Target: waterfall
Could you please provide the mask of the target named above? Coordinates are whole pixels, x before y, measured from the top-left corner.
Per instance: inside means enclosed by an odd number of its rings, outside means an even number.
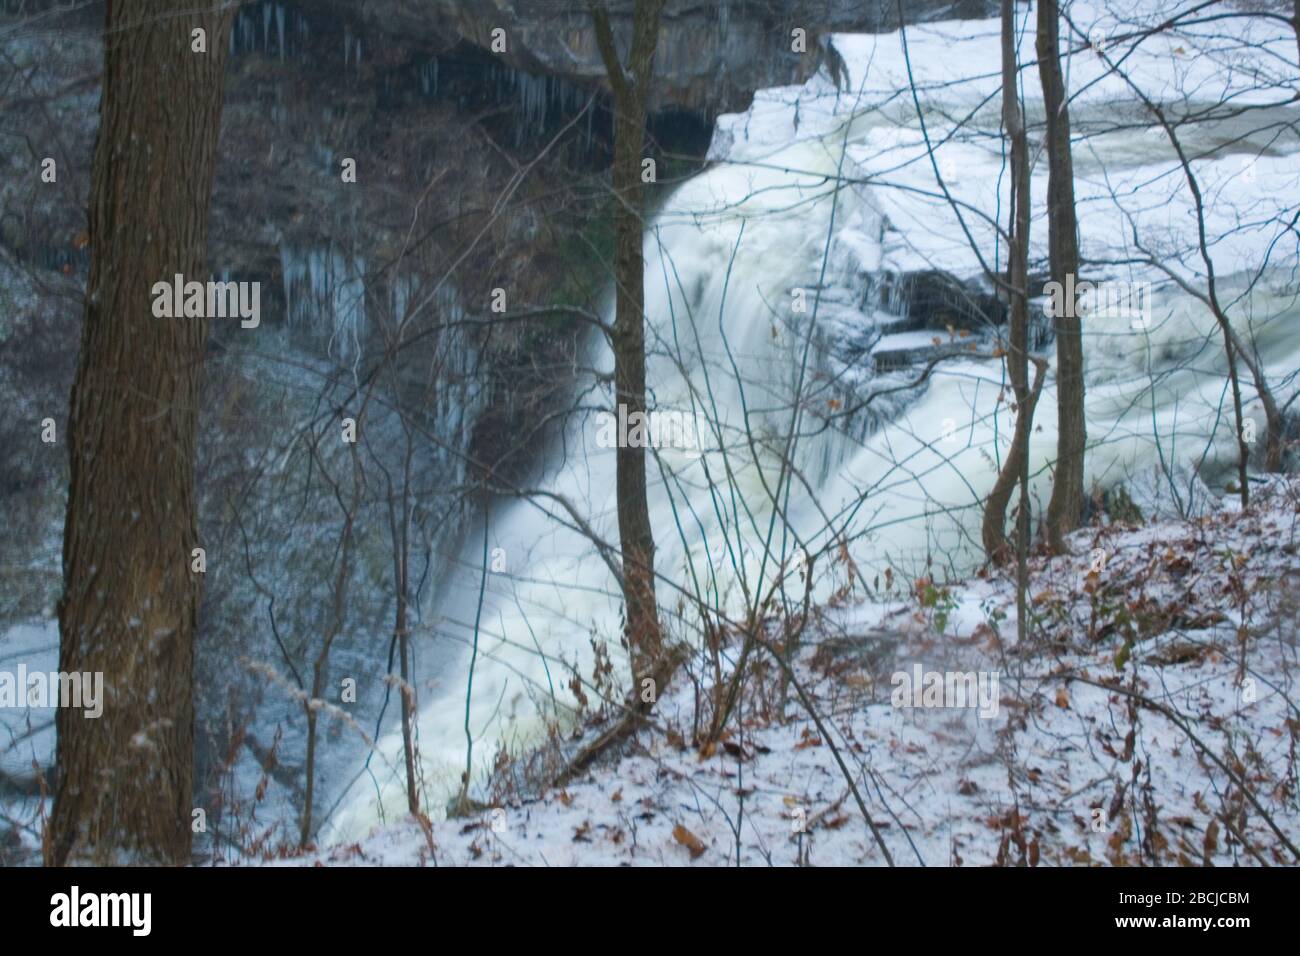
[[[712,157],[720,161],[676,190],[645,233],[649,404],[700,421],[701,449],[662,447],[648,469],[660,604],[671,633],[689,637],[669,611],[698,586],[732,614],[744,605],[739,569],[749,587],[775,573],[761,558],[796,390],[802,382],[796,464],[803,480],[790,495],[789,528],[777,525],[776,562],[788,560],[798,539],[811,553],[843,539],[868,582],[879,571],[967,575],[981,562],[977,523],[1015,424],[999,361],[959,356],[943,363],[919,389],[900,390],[849,417],[837,414],[870,391],[912,380],[917,368],[883,372],[870,359],[870,344],[901,324],[923,322],[907,299],[910,277],[939,268],[975,284],[983,281],[974,252],[936,187],[905,83],[897,34],[836,38],[857,95],[843,95],[821,74],[802,87],[760,92],[747,115],[719,118]],[[568,666],[591,678],[592,640],[603,641],[619,662],[620,598],[612,576],[588,540],[548,498],[494,505],[486,535],[506,567],[487,573],[468,721],[474,735],[474,780],[481,783],[499,748],[515,751],[542,738],[547,722],[571,708]],[[1195,466],[1224,467],[1236,446],[1229,409],[1225,414],[1226,367],[1212,314],[1158,270],[1129,267],[1104,277],[1152,284],[1150,322],[1102,312],[1086,317],[1088,482],[1136,481],[1164,461],[1163,484],[1187,483]],[[1190,204],[1176,161],[1139,130],[1112,134],[1077,161],[1083,254],[1099,261],[1123,246],[1135,225],[1165,243],[1187,246]],[[481,527],[442,585],[438,641],[459,649],[420,690],[419,743],[429,809],[436,814],[457,790],[466,759],[466,687],[482,569]],[[1223,287],[1235,302],[1232,316],[1253,338],[1275,382],[1300,366],[1296,280],[1281,262],[1252,283],[1248,264],[1262,262],[1276,234],[1262,228],[1216,231]],[[963,23],[909,35],[932,137],[942,142],[944,117],[963,116],[997,89],[997,28]],[[598,536],[617,543],[614,452],[598,443],[595,420],[578,416],[548,455],[543,490],[566,497]],[[996,216],[1001,162],[996,98],[971,120],[972,135],[942,143],[942,160],[962,172],[953,189],[963,202]],[[355,788],[327,836],[352,838],[404,806],[399,733],[380,741],[386,768]],[[1032,497],[1047,501],[1056,435],[1055,391],[1050,383],[1038,406],[1031,458]],[[1295,156],[1273,152],[1253,164],[1260,188],[1249,197],[1259,223],[1294,190]],[[1215,224],[1236,214],[1228,201],[1240,156],[1199,162],[1198,171],[1219,198]],[[1100,81],[1073,106],[1081,129],[1114,113],[1117,87]],[[1190,56],[1185,64],[1214,98],[1232,78]],[[993,226],[975,217],[968,227],[984,252],[999,252]],[[586,359],[597,370],[613,368],[608,345],[595,340]],[[1121,210],[1109,195],[1127,196],[1140,185],[1156,199]],[[1043,261],[1047,229],[1036,206],[1034,257]],[[1072,86],[1081,88],[1096,65],[1074,62]],[[949,329],[935,327],[920,337],[960,342]],[[586,404],[614,401],[582,382]],[[1137,58],[1135,70],[1183,69]],[[1035,170],[1034,194],[1044,195],[1045,162]],[[971,338],[987,354],[994,329]],[[835,581],[823,577],[816,596],[824,601]],[[734,475],[724,484],[724,447]],[[1212,129],[1187,133],[1213,143]],[[1246,409],[1264,431],[1257,403]]]

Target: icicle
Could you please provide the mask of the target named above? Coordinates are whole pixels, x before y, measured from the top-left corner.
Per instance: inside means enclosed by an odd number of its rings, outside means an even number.
[[[284,290],[286,324],[293,324],[293,278],[285,256],[285,247],[281,245],[280,254],[282,269],[282,278]]]
[[[395,324],[402,324],[405,320],[405,312],[407,305],[409,281],[400,277],[393,280],[390,286],[390,296],[392,315],[392,319]]]
[[[282,242],[279,249],[284,289],[285,307],[285,319],[287,324],[292,325],[296,324],[297,316],[294,307],[294,294],[295,286],[301,282],[304,271],[302,258],[293,247]]]

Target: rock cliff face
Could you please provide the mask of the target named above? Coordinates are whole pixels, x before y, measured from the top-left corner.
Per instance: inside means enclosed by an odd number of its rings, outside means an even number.
[[[284,251],[360,231],[368,244],[391,255],[404,234],[409,206],[439,169],[444,178],[435,196],[454,191],[460,214],[507,181],[516,162],[527,161],[591,100],[593,106],[571,139],[535,173],[544,182],[548,169],[599,175],[608,157],[608,120],[603,103],[604,74],[584,0],[255,0],[242,6],[234,28],[214,236],[214,266],[261,273],[291,295],[293,282],[279,275]],[[755,89],[803,81],[824,64],[835,67],[826,34],[893,28],[901,0],[668,0],[657,57],[652,140],[673,153],[702,156],[716,115],[746,108]],[[0,242],[31,264],[71,274],[86,264],[85,250],[68,241],[81,230],[89,152],[97,116],[100,6],[93,3],[61,16],[52,0],[5,4],[6,44],[29,76],[4,102],[17,126],[46,139],[41,155],[57,155],[64,187],[45,202],[10,203],[0,227]],[[902,0],[908,22],[985,14],[993,0]],[[344,156],[358,159],[360,188],[339,194],[337,165]],[[603,0],[620,35],[630,28],[633,0]],[[806,30],[807,53],[792,52],[792,30]],[[20,167],[27,158],[12,152],[9,160]]]
[[[664,12],[656,71],[656,104],[711,115],[745,109],[753,90],[803,81],[833,54],[822,40],[828,32],[870,32],[897,27],[899,0],[669,0]],[[495,38],[500,57],[513,68],[593,86],[603,83],[604,73],[584,0],[373,0],[359,4],[344,0],[331,0],[321,5],[354,22],[372,38],[423,43],[446,50],[457,43],[492,52]],[[985,15],[991,0],[906,0],[901,5],[908,23]],[[623,35],[629,31],[634,0],[605,0],[616,31]],[[793,52],[792,30],[805,30],[806,53]]]

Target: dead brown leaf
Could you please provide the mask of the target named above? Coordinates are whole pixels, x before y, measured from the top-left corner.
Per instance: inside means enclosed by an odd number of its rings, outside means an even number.
[[[673,838],[679,844],[687,848],[692,859],[696,859],[705,853],[707,847],[703,842],[683,825],[679,823],[673,828]]]

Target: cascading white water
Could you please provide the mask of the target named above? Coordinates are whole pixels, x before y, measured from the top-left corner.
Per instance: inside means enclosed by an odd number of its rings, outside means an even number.
[[[837,37],[855,87],[844,94],[820,75],[804,87],[761,93],[749,113],[719,120],[712,167],[674,192],[645,238],[650,405],[694,419],[704,449],[662,447],[649,466],[660,605],[669,610],[698,587],[734,614],[744,597],[735,562],[752,592],[760,571],[768,584],[799,542],[813,552],[843,537],[866,576],[886,568],[968,573],[982,557],[976,544],[979,510],[1013,430],[1014,414],[1002,396],[1001,362],[973,358],[946,361],[920,391],[892,397],[847,421],[834,415],[882,381],[836,348],[847,336],[869,339],[895,322],[885,277],[939,267],[964,278],[979,276],[978,262],[935,182],[906,85],[899,37]],[[462,643],[420,695],[419,743],[427,804],[435,814],[459,788],[466,761],[467,686],[474,661],[468,716],[476,782],[502,747],[514,751],[538,739],[547,721],[571,705],[566,663],[590,677],[593,638],[618,651],[621,602],[609,569],[557,498],[544,496],[493,508],[484,540],[475,533],[440,596],[441,641]],[[1129,267],[1095,277],[1156,283],[1149,326],[1135,329],[1129,317],[1098,314],[1086,318],[1090,482],[1144,481],[1161,461],[1185,507],[1192,466],[1227,462],[1235,447],[1222,346],[1210,311],[1156,269]],[[1240,182],[1241,150],[1195,164],[1207,194],[1222,296],[1286,396],[1300,359],[1293,244],[1280,253],[1276,225],[1233,229],[1243,205],[1263,224],[1297,194],[1295,149],[1273,142],[1267,155],[1252,156],[1249,190]],[[1194,288],[1195,257],[1178,261],[1194,226],[1185,182],[1166,145],[1140,129],[1100,134],[1075,156],[1082,245],[1087,258],[1119,260],[1136,228]],[[997,88],[997,24],[968,22],[927,27],[908,36],[932,140]],[[617,543],[613,450],[600,446],[596,418],[578,415],[548,456],[544,492],[563,497],[596,536]],[[997,218],[1001,151],[994,98],[969,124],[973,133],[942,144],[937,158],[951,190],[962,201]],[[351,837],[404,806],[399,734],[379,742],[382,756],[331,823],[331,838]],[[1211,56],[1165,61],[1139,55],[1129,65],[1152,89],[1191,88],[1212,101],[1235,81]],[[797,387],[802,410],[787,525],[777,523],[771,561],[761,562]],[[1038,407],[1031,465],[1036,497],[1045,502],[1055,441],[1054,393],[1050,383]],[[1072,104],[1080,129],[1114,114],[1122,89],[1104,79]],[[990,260],[999,251],[991,225],[970,216],[970,232]],[[1074,56],[1072,89],[1099,79],[1100,65]],[[613,366],[607,345],[596,342],[589,360],[599,370]],[[1087,27],[1104,21],[1102,14],[1077,3],[1073,14]],[[1035,256],[1044,256],[1046,225],[1036,207]],[[1213,129],[1187,130],[1195,145],[1219,142]],[[1247,281],[1269,251],[1281,265]],[[1294,65],[1294,39],[1269,47]],[[1045,163],[1035,170],[1035,197],[1045,192]],[[1025,77],[1031,115],[1036,84]],[[801,358],[813,315],[808,363]]]

